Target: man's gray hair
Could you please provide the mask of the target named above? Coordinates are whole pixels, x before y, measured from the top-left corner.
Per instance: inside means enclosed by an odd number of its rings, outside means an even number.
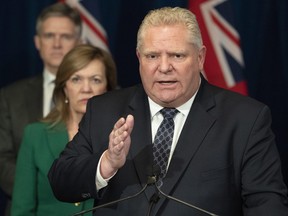
[[[66,17],[72,21],[75,24],[76,36],[80,38],[81,37],[82,27],[82,21],[79,12],[75,9],[71,8],[71,7],[64,3],[59,2],[45,8],[42,11],[38,17],[36,23],[36,31],[37,35],[40,35],[41,34],[42,26],[43,23],[47,18],[52,17]]]
[[[195,45],[199,48],[203,45],[201,33],[197,22],[196,17],[192,12],[187,9],[186,9],[178,7],[171,8],[173,7],[163,7],[163,8],[152,10],[146,15],[139,28],[137,36],[137,47],[138,51],[141,48],[144,34],[145,32],[149,27],[153,27],[169,25],[174,25],[178,24],[186,26],[187,29],[189,34],[189,39],[191,43]]]

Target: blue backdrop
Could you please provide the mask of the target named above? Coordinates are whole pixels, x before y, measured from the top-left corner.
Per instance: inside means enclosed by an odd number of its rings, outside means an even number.
[[[246,68],[244,74],[248,83],[248,87],[249,95],[265,103],[271,108],[273,119],[273,129],[276,135],[277,143],[282,161],[283,165],[283,173],[287,184],[288,182],[288,103],[287,99],[288,87],[288,0],[230,0],[233,6],[235,16],[237,25],[241,38],[242,46]],[[10,0],[2,4],[0,10],[0,40],[2,44],[0,51],[0,70],[1,76],[0,83],[0,87],[10,83],[18,79],[34,75],[42,72],[42,66],[37,52],[34,46],[33,39],[36,18],[40,11],[46,6],[56,1],[54,0],[27,0],[23,1],[15,0]],[[188,7],[188,0],[139,0],[135,1],[119,0],[99,0],[99,6],[102,13],[102,22],[108,33],[110,48],[118,67],[118,79],[119,83],[123,88],[139,82],[138,68],[138,64],[135,53],[136,35],[137,29],[143,17],[150,9],[163,6],[177,6]],[[3,206],[4,195],[0,193],[0,207]]]

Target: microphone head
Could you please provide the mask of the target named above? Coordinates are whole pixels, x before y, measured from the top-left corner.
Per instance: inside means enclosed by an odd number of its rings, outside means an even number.
[[[156,176],[148,176],[147,184],[150,185],[152,185],[156,183],[157,181]]]
[[[157,181],[159,177],[160,173],[160,167],[158,165],[154,165],[152,166],[148,166],[147,169],[148,182],[147,183],[148,185],[155,184]]]

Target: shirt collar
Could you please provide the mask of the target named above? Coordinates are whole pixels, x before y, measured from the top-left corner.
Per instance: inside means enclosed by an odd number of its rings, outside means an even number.
[[[54,81],[56,77],[54,74],[49,71],[47,70],[49,69],[44,68],[43,76],[44,78],[44,85],[47,85]]]
[[[178,111],[186,116],[188,116],[189,112],[194,101],[195,97],[197,93],[197,91],[189,100],[180,106],[175,108],[179,110]],[[153,118],[163,107],[154,102],[149,96],[148,99],[150,108],[151,118]]]
[[[199,89],[198,88],[194,95],[186,102],[180,106],[175,108],[179,110],[178,111],[187,117],[188,115],[195,98],[197,94]],[[160,110],[165,107],[163,107],[156,103],[148,96],[149,108],[150,106],[151,120]],[[200,78],[199,85],[200,88],[201,80]]]
[[[180,106],[178,107],[176,107],[180,113],[181,113],[186,116],[188,116],[190,110],[195,98],[197,94],[198,90],[197,90],[195,94],[186,102]],[[149,104],[151,116],[151,120],[163,107],[156,103],[149,97],[148,98]]]

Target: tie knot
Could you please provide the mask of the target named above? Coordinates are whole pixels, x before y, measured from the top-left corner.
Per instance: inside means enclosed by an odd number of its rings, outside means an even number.
[[[160,110],[160,113],[163,115],[164,119],[173,119],[176,114],[178,113],[178,110],[175,108],[164,108]]]

